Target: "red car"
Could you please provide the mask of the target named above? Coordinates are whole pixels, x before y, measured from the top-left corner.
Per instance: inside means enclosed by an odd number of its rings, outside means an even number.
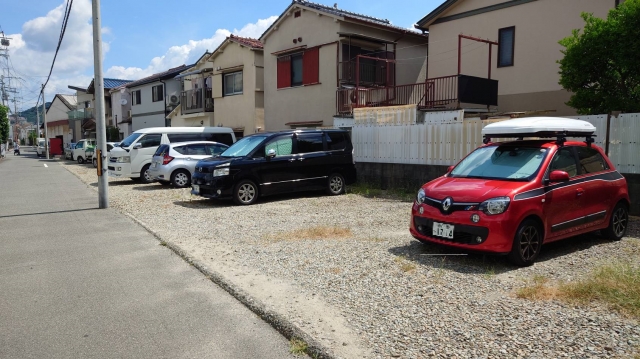
[[[596,128],[584,121],[567,119],[537,117],[504,121],[486,126],[483,131],[485,145],[475,150],[455,166],[450,167],[447,174],[422,186],[413,205],[410,231],[414,238],[426,243],[437,243],[460,249],[505,254],[512,263],[522,266],[534,264],[543,244],[588,232],[599,230],[608,238],[619,241],[626,233],[630,201],[625,178],[619,173],[601,149],[593,144],[592,135]],[[509,138],[516,137],[520,140],[491,144],[491,137]],[[567,141],[566,137],[583,137],[585,141]],[[522,138],[535,136],[544,140],[522,140]]]

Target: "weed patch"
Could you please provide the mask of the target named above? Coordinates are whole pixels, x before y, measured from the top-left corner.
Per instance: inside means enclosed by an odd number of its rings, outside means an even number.
[[[405,256],[399,256],[394,259],[394,260],[400,267],[401,270],[406,273],[406,272],[410,272],[416,269],[416,265],[413,263],[407,260]]]
[[[393,199],[408,202],[410,202],[414,200],[417,190],[409,190],[401,188],[388,189],[384,190],[372,184],[363,182],[359,182],[347,187],[347,192],[349,193],[371,198],[382,198]]]
[[[290,353],[296,355],[303,355],[307,354],[308,347],[307,343],[300,339],[296,338],[292,338],[290,342]]]

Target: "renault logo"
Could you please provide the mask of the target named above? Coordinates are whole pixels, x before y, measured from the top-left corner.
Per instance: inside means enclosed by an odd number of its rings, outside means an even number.
[[[445,212],[449,210],[452,204],[452,199],[451,197],[446,197],[442,203],[442,207]]]
[[[202,170],[202,167],[199,167],[198,169],[198,173],[199,171],[201,174]]]

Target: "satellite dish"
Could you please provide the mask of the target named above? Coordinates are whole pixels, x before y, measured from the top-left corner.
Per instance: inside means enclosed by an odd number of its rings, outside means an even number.
[[[120,102],[121,102],[121,105],[126,105],[127,104],[127,100],[123,98]]]

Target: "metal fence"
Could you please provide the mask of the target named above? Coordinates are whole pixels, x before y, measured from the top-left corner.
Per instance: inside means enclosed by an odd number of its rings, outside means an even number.
[[[355,160],[361,162],[436,165],[451,165],[456,163],[474,149],[482,145],[481,128],[491,123],[508,119],[504,118],[485,120],[477,118],[464,118],[463,111],[426,112],[423,117],[419,111],[415,121],[393,121],[382,111],[378,116],[381,121],[376,121],[375,114],[368,111],[365,119],[360,119],[354,114],[355,120],[352,130],[352,139],[355,151]],[[609,157],[620,173],[640,174],[640,114],[622,114],[609,120]],[[606,148],[607,115],[572,117],[590,122],[597,128],[595,143],[602,148]],[[398,116],[403,113],[397,110]]]

